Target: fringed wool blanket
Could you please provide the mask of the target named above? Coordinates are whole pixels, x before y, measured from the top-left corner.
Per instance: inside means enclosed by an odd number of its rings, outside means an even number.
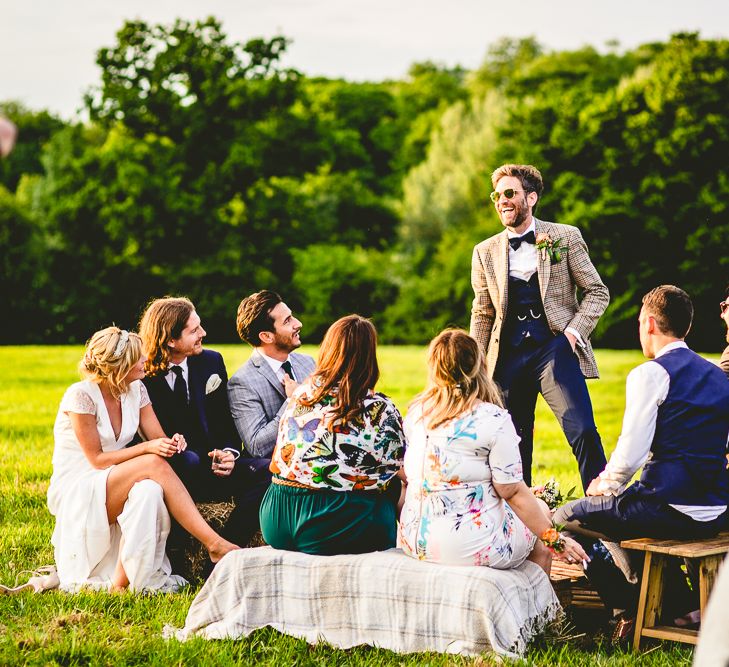
[[[316,556],[264,547],[232,551],[222,559],[191,605],[183,629],[165,628],[166,636],[184,640],[195,635],[211,639],[242,638],[259,628],[270,626],[282,632],[315,643],[322,640],[341,649],[366,644],[402,653],[432,651],[474,655],[488,650],[507,656],[523,654],[530,639],[560,613],[560,607],[548,577],[538,566],[528,561],[513,570],[497,570],[486,567],[449,566],[420,562],[405,555],[398,549],[359,555]]]

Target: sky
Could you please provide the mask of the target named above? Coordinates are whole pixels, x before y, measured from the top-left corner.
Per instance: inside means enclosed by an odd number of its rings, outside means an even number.
[[[307,74],[373,81],[405,77],[411,63],[428,60],[449,66],[478,67],[490,45],[502,37],[534,37],[548,49],[573,49],[589,44],[603,50],[607,42],[616,39],[623,50],[651,41],[665,41],[673,32],[698,31],[705,38],[729,38],[729,3],[712,0],[607,0],[522,0],[510,3],[487,0],[246,0],[48,0],[22,0],[0,4],[0,100],[17,100],[34,110],[47,109],[68,120],[81,106],[84,91],[101,80],[95,60],[97,49],[115,45],[115,34],[128,18],[168,24],[178,17],[193,21],[212,15],[219,19],[230,40],[244,42],[253,37],[269,38],[281,34],[293,40],[283,63]]]

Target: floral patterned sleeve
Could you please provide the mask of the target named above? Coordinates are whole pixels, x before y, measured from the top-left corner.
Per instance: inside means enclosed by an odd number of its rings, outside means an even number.
[[[70,412],[78,414],[86,414],[95,415],[96,411],[95,403],[89,394],[79,385],[74,385],[68,388],[61,401],[61,411],[66,413]]]
[[[402,467],[406,443],[402,417],[398,409],[390,399],[382,394],[377,394],[384,403],[384,408],[379,416],[378,420],[372,425],[377,427],[377,433],[374,448],[382,452],[382,460],[390,462],[398,468]]]
[[[489,463],[492,473],[492,481],[496,483],[507,484],[523,481],[522,463],[518,446],[520,440],[509,414],[505,411],[503,420],[494,435],[493,444],[489,456]]]

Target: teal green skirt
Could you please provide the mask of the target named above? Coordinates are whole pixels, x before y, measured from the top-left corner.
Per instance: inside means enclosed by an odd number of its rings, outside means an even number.
[[[396,546],[396,498],[395,489],[384,492],[376,491],[361,491],[339,492],[326,489],[308,489],[285,486],[271,483],[260,506],[260,524],[264,540],[274,548],[313,554],[327,555],[363,553],[387,549]]]

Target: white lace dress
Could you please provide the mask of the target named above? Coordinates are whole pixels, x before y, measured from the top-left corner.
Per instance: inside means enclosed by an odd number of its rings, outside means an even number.
[[[68,388],[61,402],[54,427],[53,473],[48,492],[48,506],[56,521],[52,540],[61,588],[70,592],[86,585],[95,588],[109,588],[119,555],[133,590],[175,591],[187,581],[173,574],[164,549],[170,528],[170,519],[159,484],[151,480],[140,481],[131,488],[125,507],[114,525],[109,525],[106,510],[106,489],[107,477],[114,466],[104,469],[94,469],[83,452],[71,424],[68,412],[94,415],[103,452],[121,449],[132,440],[138,429],[141,408],[151,403],[142,381],[135,381],[121,398],[122,412],[121,433],[116,438],[99,386],[89,381],[81,381]]]

